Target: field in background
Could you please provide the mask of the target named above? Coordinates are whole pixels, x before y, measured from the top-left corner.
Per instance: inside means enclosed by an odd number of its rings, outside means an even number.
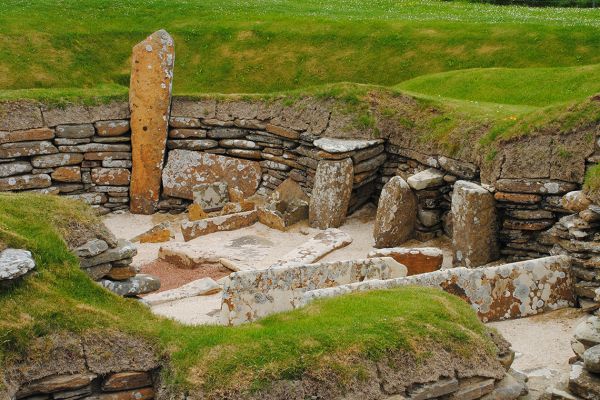
[[[154,30],[165,28],[174,36],[176,44],[175,92],[179,94],[205,92],[236,93],[274,92],[343,81],[391,86],[419,76],[469,68],[526,68],[579,66],[600,63],[600,9],[534,8],[453,2],[404,0],[337,0],[325,2],[313,0],[188,1],[182,0],[139,1],[73,0],[5,0],[0,5],[0,90],[43,88],[94,88],[101,85],[115,92],[128,85],[130,51],[132,46]],[[598,90],[599,70],[596,66],[587,73],[575,73],[567,85],[547,85],[545,70],[525,71],[487,70],[452,75],[451,86],[445,87],[445,75],[407,84],[406,89],[447,97],[535,105],[581,97]],[[534,85],[537,80],[544,88],[544,94],[511,94],[511,87],[523,93],[523,83]],[[493,86],[501,86],[506,93],[499,96]]]

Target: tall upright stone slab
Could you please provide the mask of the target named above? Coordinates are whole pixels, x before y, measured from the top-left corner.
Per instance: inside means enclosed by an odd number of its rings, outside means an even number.
[[[170,35],[165,30],[159,30],[135,46],[132,53],[132,67],[130,84],[129,99],[131,112],[132,152],[133,165],[130,189],[130,207],[132,213],[149,214],[153,213],[159,199],[161,176],[167,136],[172,87],[174,60],[174,43]]]
[[[490,192],[475,183],[466,181],[457,181],[454,185],[451,208],[453,216],[453,235],[454,265],[472,268],[489,263],[498,257],[498,247],[496,235],[497,225],[494,197]]]
[[[311,226],[319,229],[336,228],[342,225],[345,220],[348,208],[352,190],[354,173],[352,160],[349,158],[338,161],[323,160],[318,163],[314,184],[309,207],[309,222]]]
[[[397,247],[412,237],[416,223],[417,213],[417,199],[411,188],[405,180],[399,176],[394,176],[385,185],[382,190],[378,205],[373,234],[376,248]]]

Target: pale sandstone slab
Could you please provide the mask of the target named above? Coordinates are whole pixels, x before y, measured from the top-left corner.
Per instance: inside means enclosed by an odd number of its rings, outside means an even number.
[[[388,247],[396,247],[412,237],[416,223],[417,211],[417,199],[409,185],[399,176],[394,176],[385,185],[383,189],[379,200],[373,234],[375,241],[375,247],[379,248]]]
[[[258,187],[262,177],[261,168],[258,162],[218,155],[185,150],[174,150],[169,152],[168,160],[162,178],[165,195],[192,200],[194,187],[200,184],[220,182],[226,182],[229,188],[236,188],[241,190],[246,197],[253,195]]]
[[[309,221],[311,226],[321,229],[336,228],[342,225],[345,220],[348,208],[352,190],[354,173],[352,160],[350,158],[340,161],[321,160],[318,164],[312,194],[309,207]]]
[[[108,121],[99,121],[94,123],[95,128],[98,135],[102,137],[108,137],[119,136],[124,134],[128,132],[130,128],[130,124],[128,120],[110,120]]]
[[[407,178],[407,182],[410,187],[416,190],[422,190],[427,188],[441,185],[443,181],[444,174],[433,168],[432,168],[419,172]]]
[[[45,155],[58,153],[58,149],[49,141],[31,141],[27,142],[6,143],[0,145],[0,158],[7,158],[26,157],[40,155]]]
[[[441,249],[433,247],[411,248],[395,247],[397,248],[389,248],[372,251],[368,254],[368,258],[381,257],[389,257],[406,266],[408,271],[407,273],[409,276],[423,273],[432,272],[440,269],[443,262],[443,253]]]
[[[335,250],[346,246],[352,243],[352,237],[345,232],[334,228],[330,228],[318,234],[300,246],[285,255],[270,267],[287,267],[313,263],[319,260]]]
[[[343,139],[327,138],[320,138],[313,142],[314,146],[324,151],[331,153],[341,153],[350,152],[367,148],[381,144],[384,141],[380,139],[368,140]]]
[[[186,221],[181,224],[181,229],[185,242],[189,241],[197,237],[220,231],[229,231],[252,225],[258,221],[258,213],[254,210],[251,211],[208,218],[196,221]]]
[[[61,153],[59,154],[55,154],[38,156],[32,158],[32,163],[33,167],[40,168],[50,168],[62,166],[73,165],[79,164],[83,161],[84,157],[82,154],[76,153]]]
[[[33,169],[31,164],[26,161],[15,161],[17,162],[4,163],[0,164],[0,177],[6,177],[25,173],[29,172]]]
[[[168,302],[182,299],[197,296],[209,295],[217,293],[221,290],[221,286],[212,279],[210,278],[203,278],[191,282],[178,288],[165,291],[149,295],[144,297],[144,301],[151,305],[156,305]]]
[[[159,30],[134,47],[132,55],[132,70],[129,94],[129,99],[131,112],[132,152],[133,168],[130,189],[130,206],[133,213],[149,214],[154,212],[159,199],[161,176],[166,144],[171,96],[174,61],[174,43],[170,35],[165,30]]]

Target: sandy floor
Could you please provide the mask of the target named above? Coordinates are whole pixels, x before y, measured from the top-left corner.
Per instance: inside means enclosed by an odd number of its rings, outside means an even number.
[[[568,360],[572,355],[570,341],[575,326],[586,317],[579,310],[567,309],[528,318],[490,323],[489,325],[499,330],[512,344],[517,354],[513,367],[529,376],[530,393],[525,399],[537,399],[549,385],[558,386],[568,378],[569,367]],[[311,228],[305,223],[298,224],[284,234],[258,223],[252,226],[234,231],[216,233],[195,239],[187,243],[203,249],[215,249],[226,258],[236,263],[257,268],[267,268],[287,253],[317,234],[319,230]],[[218,324],[221,298],[219,294],[195,297],[153,306],[153,312],[174,319],[186,324]],[[337,261],[364,258],[374,249],[372,236],[373,222],[376,211],[374,205],[368,205],[351,216],[341,228],[353,238],[353,243],[324,257],[321,261]],[[138,254],[134,259],[134,265],[146,272],[158,275],[163,283],[163,289],[170,289],[207,275],[206,271],[180,270],[170,264],[156,261],[160,244],[138,244]],[[125,213],[111,215],[105,218],[105,223],[117,237],[130,239],[164,221],[173,221],[175,225],[186,216],[180,215],[159,214],[148,216]],[[414,241],[408,242],[403,246],[410,247],[432,246],[442,248],[444,252],[444,268],[450,268],[452,263],[450,243],[446,237],[425,243]],[[181,233],[177,232],[174,241],[183,242]],[[222,277],[218,273],[214,278]]]
[[[579,323],[586,319],[588,315],[579,309],[568,308],[526,318],[491,323],[486,324],[497,329],[511,344],[516,353],[516,357],[512,367],[528,375],[529,381],[530,395],[525,399],[537,399],[545,390],[549,386],[559,387],[567,382],[570,369],[568,362],[573,355],[570,344],[574,329]]]

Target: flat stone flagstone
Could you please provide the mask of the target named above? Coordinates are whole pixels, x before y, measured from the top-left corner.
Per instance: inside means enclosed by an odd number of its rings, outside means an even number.
[[[335,250],[346,246],[352,243],[352,237],[339,229],[331,228],[320,233],[284,256],[277,262],[270,267],[288,267],[302,265],[316,262],[330,253]]]
[[[242,228],[253,224],[258,221],[258,214],[256,210],[214,217],[213,217],[195,221],[186,221],[181,224],[181,229],[185,242],[189,241],[200,236],[207,235],[211,233],[222,231],[228,231]]]
[[[332,228],[336,228],[342,225],[345,220],[349,204],[352,191],[354,173],[352,160],[348,158],[340,161],[335,161],[323,160],[318,163],[312,194],[309,207],[309,221],[311,226],[322,229]]]
[[[170,35],[165,30],[159,30],[134,47],[132,55],[132,69],[129,93],[129,99],[131,112],[132,150],[133,167],[130,190],[130,208],[133,213],[151,214],[155,211],[159,198],[161,177],[167,136],[169,111],[170,107],[174,61],[174,43]]]

